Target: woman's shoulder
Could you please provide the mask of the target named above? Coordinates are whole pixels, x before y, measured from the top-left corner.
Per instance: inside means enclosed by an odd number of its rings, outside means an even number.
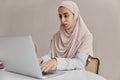
[[[54,32],[53,38],[57,37],[58,35],[59,37],[59,31],[55,33]]]

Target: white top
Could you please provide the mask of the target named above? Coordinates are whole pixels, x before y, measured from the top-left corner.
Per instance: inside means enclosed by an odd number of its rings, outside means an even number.
[[[86,65],[86,61],[88,57],[88,54],[82,53],[76,53],[78,54],[74,57],[76,58],[56,58],[57,60],[57,70],[67,70],[80,69],[84,69],[85,65]],[[43,61],[44,62],[45,62],[51,59],[51,55],[49,52],[48,54],[42,57]]]

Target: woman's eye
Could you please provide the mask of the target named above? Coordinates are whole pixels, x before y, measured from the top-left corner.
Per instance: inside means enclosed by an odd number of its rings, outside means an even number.
[[[62,17],[60,14],[59,16],[60,20]]]
[[[65,14],[67,15],[64,15],[65,19],[66,18],[70,15]]]

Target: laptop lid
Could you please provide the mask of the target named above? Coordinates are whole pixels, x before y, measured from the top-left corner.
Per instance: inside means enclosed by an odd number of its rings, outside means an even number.
[[[6,37],[8,36],[2,36],[4,37],[0,37],[0,58],[3,62],[4,64],[5,70],[21,74],[37,78],[42,78],[42,74],[40,68],[39,63],[37,59],[36,53],[35,52],[35,48],[33,43],[32,38],[31,36],[12,36]]]

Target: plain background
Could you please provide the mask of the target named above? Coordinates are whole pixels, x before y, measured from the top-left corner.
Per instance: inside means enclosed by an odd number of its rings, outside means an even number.
[[[0,0],[0,36],[21,35],[32,35],[34,43],[37,45],[38,54],[37,52],[38,57],[45,55],[48,52],[49,48],[50,41],[54,33],[58,31],[60,22],[59,23],[59,19],[57,11],[59,4],[62,0]],[[100,64],[99,75],[103,76],[109,80],[120,80],[120,54],[120,6],[120,0],[74,0],[78,5],[80,9],[80,13],[84,21],[93,35],[94,37],[94,56],[99,58],[101,63]]]

